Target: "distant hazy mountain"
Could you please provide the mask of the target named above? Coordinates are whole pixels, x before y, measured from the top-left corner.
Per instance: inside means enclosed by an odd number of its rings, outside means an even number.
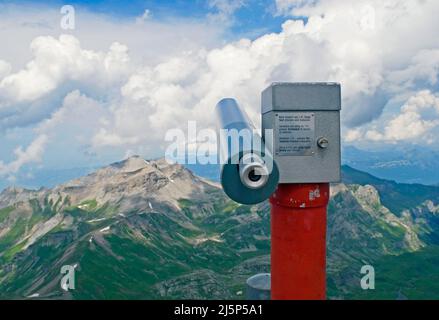
[[[34,191],[17,188],[9,188],[0,193],[0,298],[22,298],[105,299],[122,298],[142,299],[185,298],[217,299],[243,298],[245,279],[258,272],[269,272],[270,233],[268,205],[242,206],[228,199],[218,184],[197,176],[183,166],[167,164],[164,160],[146,161],[138,157],[132,157],[124,161],[110,165],[88,175],[53,188]],[[328,292],[330,298],[439,298],[438,278],[439,274],[439,188],[416,185],[405,185],[379,179],[348,167],[343,167],[344,183],[333,186],[328,219]],[[366,263],[376,267],[376,290],[362,291],[360,287],[360,267]],[[76,267],[76,289],[65,293],[60,287],[61,267],[67,264]]]
[[[433,185],[439,184],[439,153],[428,148],[418,147],[401,147],[395,146],[391,148],[375,151],[361,150],[352,146],[343,147],[342,154],[343,163],[361,170],[365,171],[381,178],[393,180],[398,182],[411,183],[419,183]]]
[[[36,169],[33,171],[29,171],[23,170],[23,172],[16,174],[15,179],[13,183],[4,179],[0,179],[0,191],[9,186],[14,185],[25,187],[31,189],[37,189],[41,187],[51,188],[57,185],[88,174],[96,170],[98,168],[88,167],[77,167],[79,168],[51,169]]]
[[[385,149],[378,151],[361,150],[352,146],[347,146],[342,148],[342,160],[344,164],[372,174],[383,179],[393,180],[398,182],[407,183],[418,183],[430,185],[439,185],[439,153],[427,148],[415,147],[410,148],[396,146],[390,149]],[[38,169],[28,172],[26,170],[21,174],[16,175],[16,180],[13,185],[34,189],[40,188],[41,186],[51,188],[55,186],[90,173],[98,169],[93,167],[77,167],[79,168],[52,169]],[[220,169],[218,165],[208,165],[192,164],[184,166],[197,175],[215,181],[219,181]],[[0,180],[0,191],[12,184],[5,179]]]

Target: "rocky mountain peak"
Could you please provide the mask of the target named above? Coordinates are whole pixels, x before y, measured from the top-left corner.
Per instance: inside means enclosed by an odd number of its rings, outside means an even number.
[[[353,189],[353,193],[360,202],[361,203],[367,204],[369,206],[380,206],[381,202],[379,194],[376,188],[370,185],[359,185],[354,188]]]
[[[139,156],[138,155],[134,155],[122,161],[111,164],[110,167],[116,168],[122,172],[128,173],[130,172],[134,172],[142,169],[150,165],[150,163]]]
[[[0,193],[0,208],[5,207],[17,202],[26,201],[30,198],[35,197],[44,192],[47,189],[41,188],[38,190],[29,190],[24,188],[13,186],[6,188],[1,192]]]
[[[14,187],[7,188],[0,195],[0,208],[19,202],[27,203],[30,199],[38,199],[39,204],[43,206],[46,200],[55,203],[64,203],[64,206],[76,206],[88,201],[96,201],[97,206],[110,205],[116,205],[124,211],[149,209],[154,202],[166,203],[176,208],[179,208],[179,199],[193,198],[197,199],[206,197],[205,190],[213,188],[218,189],[216,185],[194,175],[182,165],[168,163],[166,159],[146,160],[136,155],[104,167],[88,175],[67,182],[50,189],[30,190]]]
[[[179,199],[206,197],[205,188],[218,188],[205,180],[194,175],[182,165],[168,163],[166,159],[146,160],[138,156],[132,156],[124,160],[111,164],[83,177],[65,183],[50,190],[49,198],[56,202],[58,196],[68,197],[71,205],[77,205],[90,200],[96,201],[98,206],[106,204],[117,204],[120,210],[124,211],[149,209],[152,202],[162,202],[177,208]]]

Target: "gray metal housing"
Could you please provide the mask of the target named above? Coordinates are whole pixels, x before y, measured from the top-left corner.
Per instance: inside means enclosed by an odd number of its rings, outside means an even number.
[[[310,183],[339,182],[341,178],[340,167],[341,163],[340,140],[340,126],[341,92],[340,85],[335,83],[274,83],[262,92],[261,106],[262,114],[262,131],[263,137],[278,166],[280,175],[279,183]],[[274,138],[273,142],[266,138],[266,129],[273,129]]]

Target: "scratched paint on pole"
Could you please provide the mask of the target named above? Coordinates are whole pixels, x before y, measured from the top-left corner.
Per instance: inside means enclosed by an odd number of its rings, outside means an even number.
[[[275,153],[279,156],[310,156],[314,153],[315,143],[315,114],[310,112],[279,112],[275,114]]]

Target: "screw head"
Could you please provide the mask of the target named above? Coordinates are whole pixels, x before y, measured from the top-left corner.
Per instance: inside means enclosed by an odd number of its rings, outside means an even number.
[[[323,148],[321,149],[325,149],[327,148],[329,144],[329,140],[328,139],[324,137],[320,137],[319,139],[318,137],[317,143],[318,147]]]

